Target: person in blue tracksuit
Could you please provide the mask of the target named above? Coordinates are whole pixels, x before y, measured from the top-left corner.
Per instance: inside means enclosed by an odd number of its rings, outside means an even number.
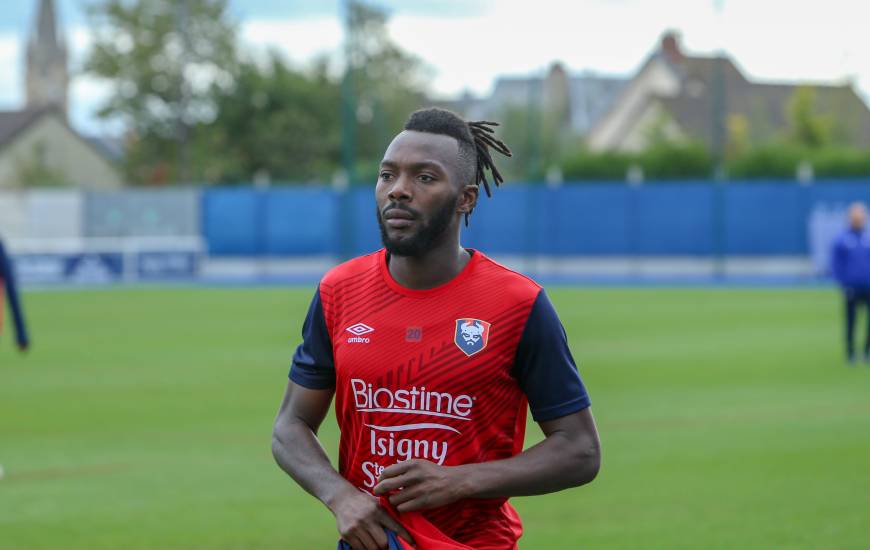
[[[866,227],[868,217],[866,206],[862,203],[853,203],[848,210],[848,228],[838,235],[833,244],[831,258],[831,272],[844,293],[846,325],[845,333],[847,358],[850,365],[854,365],[856,358],[853,339],[857,311],[860,305],[866,306],[868,313],[867,329],[862,357],[865,362],[870,361],[870,232]]]
[[[15,329],[16,341],[19,350],[26,351],[30,344],[23,313],[22,307],[18,295],[11,261],[5,251],[2,240],[0,240],[0,331],[2,331],[3,293],[5,288],[5,295],[9,305]]]

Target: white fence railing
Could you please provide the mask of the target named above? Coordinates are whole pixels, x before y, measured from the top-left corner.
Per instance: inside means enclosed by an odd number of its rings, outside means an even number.
[[[8,242],[8,247],[13,256],[17,276],[23,285],[55,284],[97,284],[159,281],[192,279],[198,276],[205,249],[202,238],[198,236],[181,237],[78,238],[60,239],[13,239]]]

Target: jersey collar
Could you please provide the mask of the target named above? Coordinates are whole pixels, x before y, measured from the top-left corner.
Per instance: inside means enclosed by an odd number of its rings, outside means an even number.
[[[387,253],[385,247],[378,251],[378,262],[381,274],[384,281],[390,289],[399,294],[410,297],[419,298],[423,298],[439,294],[448,290],[460,284],[471,276],[477,264],[481,261],[483,254],[475,249],[466,248],[471,256],[468,262],[461,272],[449,281],[439,286],[428,289],[411,289],[403,286],[396,282],[389,271],[387,263]]]

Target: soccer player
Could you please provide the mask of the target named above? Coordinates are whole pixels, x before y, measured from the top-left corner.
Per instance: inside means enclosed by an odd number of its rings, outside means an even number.
[[[863,351],[863,361],[870,361],[870,235],[865,229],[867,218],[867,209],[863,203],[853,203],[848,210],[848,227],[834,240],[831,266],[834,277],[842,289],[844,296],[846,322],[845,333],[848,365],[854,365],[856,360],[853,338],[857,309],[863,303],[868,310],[867,329]]]
[[[26,351],[30,345],[23,314],[16,287],[12,264],[7,255],[1,238],[0,240],[0,332],[2,332],[3,310],[3,294],[4,288],[12,315],[13,321],[15,327],[16,341],[18,347],[20,351]]]
[[[480,183],[490,192],[486,169],[497,186],[502,180],[491,153],[511,154],[494,135],[491,122],[467,122],[447,110],[431,109],[415,112],[386,150],[375,189],[376,214],[385,248],[336,266],[322,278],[303,325],[303,341],[294,354],[287,388],[273,430],[273,454],[280,467],[335,514],[339,535],[355,550],[388,548],[386,529],[396,533],[415,549],[514,550],[523,529],[508,497],[544,494],[588,483],[597,475],[600,459],[599,442],[588,395],[567,345],[565,332],[545,291],[533,281],[460,244],[461,220],[467,222],[477,203]],[[338,470],[333,469],[316,435],[333,398],[340,431]],[[527,404],[546,438],[523,452]]]

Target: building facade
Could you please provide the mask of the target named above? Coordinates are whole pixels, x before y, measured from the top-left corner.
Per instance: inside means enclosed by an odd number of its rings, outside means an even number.
[[[39,186],[67,186],[89,188],[109,188],[122,186],[121,176],[114,162],[91,140],[80,135],[68,122],[68,98],[69,80],[67,48],[54,0],[39,0],[31,32],[27,38],[25,52],[25,106],[22,110],[0,111],[0,188],[19,188]]]

